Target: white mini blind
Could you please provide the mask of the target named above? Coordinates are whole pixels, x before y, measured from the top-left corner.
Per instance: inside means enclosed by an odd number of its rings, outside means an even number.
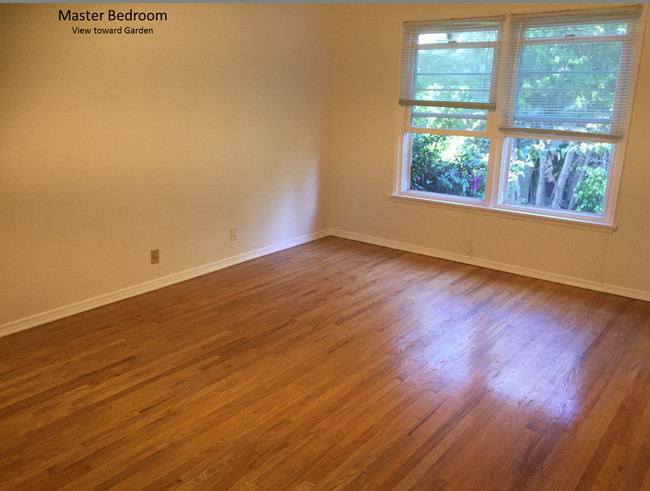
[[[575,11],[546,14],[513,16],[508,44],[506,87],[506,98],[501,125],[503,130],[519,134],[558,135],[567,137],[597,135],[600,141],[611,142],[619,140],[623,135],[629,107],[641,10],[640,6],[598,11],[579,12]]]
[[[399,104],[411,106],[429,106],[474,109],[494,109],[496,100],[496,78],[498,67],[503,17],[476,20],[456,20],[423,22],[404,22],[402,57],[402,73]]]

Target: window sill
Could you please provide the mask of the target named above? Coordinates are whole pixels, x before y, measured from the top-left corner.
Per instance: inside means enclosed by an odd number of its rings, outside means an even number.
[[[617,226],[609,224],[581,219],[543,215],[527,211],[503,208],[490,208],[472,203],[445,201],[433,198],[404,194],[393,194],[389,195],[391,199],[412,204],[418,204],[427,206],[442,207],[459,211],[466,211],[472,213],[511,219],[528,221],[536,223],[544,223],[586,230],[608,233],[612,233],[617,230]]]

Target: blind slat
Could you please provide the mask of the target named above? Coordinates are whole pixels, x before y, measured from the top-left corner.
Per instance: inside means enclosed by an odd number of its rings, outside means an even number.
[[[603,133],[589,133],[572,131],[552,130],[536,128],[525,128],[501,127],[498,129],[508,137],[546,138],[553,137],[556,139],[578,139],[581,141],[590,141],[602,143],[615,143],[621,140],[622,136]]]
[[[451,101],[431,101],[427,100],[405,99],[400,99],[399,102],[401,105],[414,106],[446,107],[470,109],[480,109],[495,110],[495,103],[470,103]]]

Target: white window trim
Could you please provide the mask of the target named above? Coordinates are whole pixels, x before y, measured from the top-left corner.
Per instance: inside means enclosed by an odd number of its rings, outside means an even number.
[[[616,212],[625,159],[636,90],[638,85],[638,74],[647,13],[646,5],[641,5],[640,25],[632,71],[633,83],[629,91],[629,110],[626,117],[624,137],[616,142],[604,204],[604,214],[600,216],[565,210],[499,203],[499,198],[507,183],[507,163],[502,155],[506,138],[531,138],[531,133],[520,133],[515,129],[503,129],[499,127],[506,89],[505,75],[508,53],[502,53],[498,68],[499,72],[497,92],[498,96],[496,109],[488,111],[486,131],[429,130],[417,127],[417,133],[447,134],[489,138],[491,142],[484,201],[473,198],[410,190],[410,146],[407,141],[412,128],[410,115],[412,106],[398,106],[398,139],[396,150],[398,163],[395,167],[393,192],[389,195],[393,200],[420,205],[439,207],[479,214],[558,225],[609,233],[617,231]],[[502,52],[510,48],[506,40],[510,33],[512,14],[505,17]],[[587,134],[575,140],[595,141],[599,139],[598,135]],[[571,11],[575,13],[590,11],[585,9]]]

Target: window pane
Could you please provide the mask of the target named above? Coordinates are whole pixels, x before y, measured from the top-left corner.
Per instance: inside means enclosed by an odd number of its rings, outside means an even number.
[[[468,31],[440,32],[428,33],[420,34],[418,37],[418,44],[458,43],[477,42],[497,42],[498,32],[495,28],[494,30]]]
[[[486,138],[482,138],[420,134],[412,134],[410,178],[410,190],[424,191],[449,195],[484,199],[489,147],[490,141]]]
[[[487,110],[443,107],[423,106],[414,106],[411,110],[411,124],[413,127],[434,129],[448,129],[470,131],[485,131],[486,127],[487,114]]]
[[[610,170],[613,144],[570,141],[519,139],[512,138],[507,141],[510,152],[506,155],[508,170],[507,187],[503,203],[524,205],[549,209],[568,210],[598,215],[602,215]]]
[[[625,35],[627,31],[627,22],[599,22],[601,23],[585,24],[575,25],[577,24],[536,27],[527,28],[524,33],[524,38],[528,39],[551,38],[561,38],[569,36],[592,36],[615,35]]]
[[[541,44],[524,45],[521,50],[514,117],[514,126],[524,128],[537,128],[598,133],[609,133],[616,91],[622,43],[618,42],[574,42],[570,43],[553,42]]]
[[[441,49],[422,49],[417,51],[416,58],[415,81],[413,95],[416,100],[485,103],[489,102],[492,65],[494,48],[487,47],[469,48],[451,48],[445,47]]]

